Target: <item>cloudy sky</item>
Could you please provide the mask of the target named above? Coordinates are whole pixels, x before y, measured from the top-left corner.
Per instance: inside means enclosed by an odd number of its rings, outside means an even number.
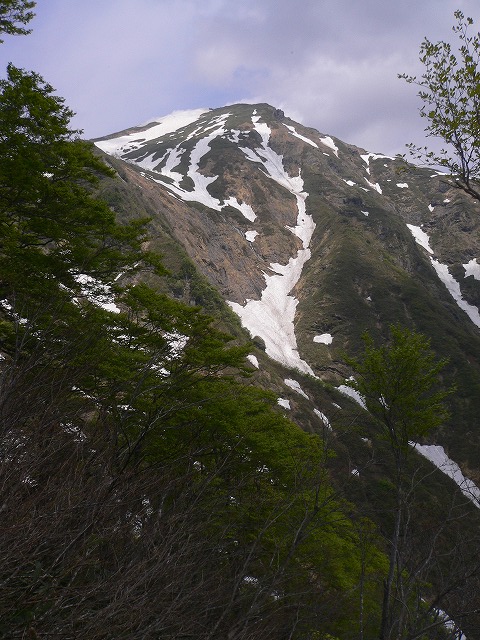
[[[422,143],[424,122],[418,116],[419,103],[415,88],[396,78],[399,72],[422,75],[417,53],[425,35],[432,41],[452,38],[453,11],[460,9],[475,20],[475,27],[480,29],[480,3],[476,0],[38,0],[30,37],[6,37],[0,51],[1,74],[8,61],[41,74],[77,114],[73,123],[89,137],[102,136],[180,109],[217,107],[237,102],[267,102],[282,109],[295,120],[370,151],[392,154],[405,152],[406,142]]]

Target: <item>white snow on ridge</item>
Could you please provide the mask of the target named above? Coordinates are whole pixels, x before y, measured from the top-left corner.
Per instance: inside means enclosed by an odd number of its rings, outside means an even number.
[[[248,230],[247,232],[246,230],[245,236],[246,240],[253,243],[257,235],[259,235],[257,231],[253,230]]]
[[[255,129],[261,135],[262,145],[254,150],[240,147],[248,160],[261,164],[267,176],[289,191],[296,198],[298,214],[296,227],[287,227],[290,231],[302,240],[303,248],[298,251],[296,256],[289,258],[287,264],[273,263],[269,265],[274,275],[264,274],[266,285],[259,300],[248,299],[244,305],[233,302],[227,302],[239,316],[244,327],[248,329],[252,336],[260,336],[265,342],[267,355],[289,367],[296,368],[303,372],[314,375],[310,366],[299,357],[294,327],[295,310],[298,303],[295,297],[289,294],[300,278],[304,264],[311,256],[309,245],[315,226],[312,217],[306,213],[305,201],[309,194],[303,191],[304,184],[300,172],[298,176],[289,176],[283,167],[283,157],[268,146],[271,131],[267,124],[260,122],[260,117],[253,114],[252,119]]]
[[[293,126],[291,126],[284,124],[285,127],[296,137],[316,148],[318,148],[318,145],[307,137],[303,136],[297,132]]]
[[[337,157],[338,157],[338,148],[335,144],[333,140],[330,136],[326,136],[322,138],[320,138],[320,142],[326,146],[332,149]]]
[[[153,122],[158,123],[141,132],[136,132],[115,138],[95,142],[96,146],[108,154],[116,156],[131,150],[130,144],[141,145],[148,141],[156,139],[185,127],[199,119],[208,109],[196,109],[194,110],[183,110],[175,111],[167,115],[155,118],[140,126],[146,126]]]
[[[160,160],[154,162],[151,158],[146,158],[140,162],[141,166],[151,171],[155,171],[155,167],[166,157],[165,163],[161,170],[161,174],[170,179],[175,183],[180,182],[183,178],[182,174],[173,170],[181,161],[181,157],[185,151],[185,149],[180,149],[176,147],[169,152]]]
[[[475,280],[480,280],[480,266],[477,262],[477,258],[473,258],[467,263],[462,265],[465,270],[465,277],[473,276]]]
[[[217,180],[219,176],[204,176],[199,170],[199,165],[202,159],[210,150],[212,141],[226,133],[225,122],[231,114],[227,113],[216,118],[211,126],[206,129],[214,129],[207,136],[200,138],[190,153],[190,164],[186,176],[190,178],[195,186],[190,192],[179,185],[184,176],[172,169],[179,163],[180,157],[186,150],[177,147],[171,150],[164,165],[155,169],[155,172],[172,180],[174,184],[156,180],[183,200],[187,202],[193,201],[198,202],[216,211],[220,211],[226,206],[231,206],[239,210],[246,219],[253,222],[257,217],[251,206],[246,203],[240,203],[236,197],[231,196],[222,203],[208,192],[208,186]],[[146,160],[142,160],[139,164],[143,164]]]
[[[442,446],[436,445],[422,445],[410,442],[410,445],[416,449],[420,454],[429,460],[441,471],[455,481],[464,495],[474,503],[480,509],[480,488],[471,480],[465,477],[457,464],[447,456]]]
[[[179,185],[185,176],[173,170],[179,164],[187,149],[176,146],[165,153],[162,157],[158,158],[155,152],[136,159],[132,163],[168,179],[172,183],[162,180],[156,180],[178,197],[187,202],[194,201],[199,202],[219,212],[224,206],[231,206],[237,209],[250,221],[254,221],[257,217],[251,206],[246,203],[239,203],[236,197],[231,197],[223,203],[209,193],[208,186],[216,180],[218,176],[204,176],[199,170],[200,161],[210,150],[210,145],[213,140],[228,133],[224,126],[227,119],[231,114],[227,113],[216,117],[206,126],[199,125],[185,140],[193,139],[196,134],[209,132],[207,136],[200,137],[190,154],[190,162],[187,175],[194,183],[194,188],[190,192]],[[115,156],[122,156],[135,148],[139,148],[147,142],[156,139],[183,128],[199,119],[206,112],[205,108],[187,111],[178,111],[159,119],[159,123],[140,133],[134,133],[111,140],[100,141],[95,144],[105,152]]]
[[[369,153],[365,154],[360,154],[360,156],[369,167],[370,159],[376,160],[377,159],[387,159],[394,160],[395,158],[393,157],[380,154],[372,153]]]

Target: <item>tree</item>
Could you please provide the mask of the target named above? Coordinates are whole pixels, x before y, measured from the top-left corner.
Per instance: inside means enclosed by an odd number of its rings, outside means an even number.
[[[452,29],[459,42],[458,52],[454,52],[450,43],[443,41],[435,43],[425,38],[420,47],[420,60],[424,67],[424,72],[420,78],[404,74],[398,76],[407,82],[420,87],[418,94],[423,103],[420,112],[421,117],[427,119],[428,123],[426,129],[427,136],[439,138],[448,145],[437,152],[412,144],[408,145],[414,158],[430,166],[438,166],[446,168],[454,178],[457,186],[476,199],[480,201],[480,190],[478,183],[480,172],[480,74],[478,68],[480,57],[480,33],[470,34],[469,29],[474,22],[460,11],[454,13],[457,22]]]
[[[0,5],[0,34],[4,33],[8,35],[24,35],[31,32],[18,24],[26,25],[34,16],[34,13],[31,11],[37,3],[29,0],[1,0]]]
[[[0,82],[0,298],[19,297],[23,291],[32,302],[36,291],[40,299],[45,299],[47,289],[58,289],[59,284],[80,294],[80,279],[90,276],[90,283],[111,283],[119,272],[132,272],[140,257],[148,260],[148,254],[140,252],[147,220],[137,220],[128,225],[120,225],[108,205],[92,196],[92,188],[101,176],[114,174],[93,152],[90,144],[78,138],[80,131],[72,129],[69,124],[73,113],[38,74],[21,70],[9,64],[6,78]]]
[[[408,536],[410,500],[413,485],[407,462],[411,454],[411,442],[420,439],[441,425],[448,416],[444,402],[450,391],[439,388],[439,376],[446,363],[445,359],[437,362],[427,337],[405,328],[391,326],[390,343],[376,348],[370,335],[364,335],[365,349],[360,360],[350,361],[358,379],[350,381],[349,385],[362,395],[367,409],[375,421],[379,438],[386,441],[393,458],[392,484],[394,493],[393,508],[394,515],[393,528],[388,537],[389,561],[388,573],[384,581],[382,615],[379,636],[380,640],[389,640],[406,637],[418,622],[417,618],[412,619],[407,584],[404,543]]]

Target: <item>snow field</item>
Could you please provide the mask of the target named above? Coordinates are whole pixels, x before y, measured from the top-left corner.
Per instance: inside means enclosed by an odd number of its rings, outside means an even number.
[[[154,121],[158,123],[141,132],[136,132],[108,140],[102,140],[95,143],[96,146],[107,153],[118,157],[139,146],[144,143],[161,137],[185,127],[199,119],[208,110],[204,109],[198,109],[194,110],[185,110],[175,111],[168,115],[153,119],[141,126],[146,126]]]
[[[246,240],[253,243],[254,242],[257,235],[259,235],[257,231],[253,230],[250,230],[246,232],[245,235]]]
[[[336,389],[344,395],[352,399],[364,409],[367,410],[364,399],[360,393],[347,385],[341,385]]]
[[[231,197],[222,203],[208,192],[208,186],[216,180],[218,176],[207,177],[199,172],[199,164],[202,159],[210,150],[210,144],[216,138],[230,133],[224,127],[226,121],[231,114],[227,113],[217,117],[208,126],[200,125],[186,137],[185,141],[192,139],[198,134],[210,132],[207,136],[201,137],[190,153],[190,161],[186,176],[192,180],[194,187],[192,191],[188,191],[179,185],[184,178],[183,174],[173,170],[179,165],[186,150],[178,145],[165,153],[162,157],[158,158],[155,153],[148,153],[143,157],[134,160],[124,159],[145,169],[158,174],[172,182],[156,180],[184,201],[195,201],[220,212],[225,206],[231,206],[239,210],[251,223],[256,219],[256,215],[251,206],[245,203],[238,202],[237,198]],[[141,132],[137,132],[109,140],[100,141],[95,144],[105,152],[117,157],[122,157],[130,151],[140,148],[148,142],[179,130],[197,121],[208,111],[204,109],[178,111],[158,119],[159,123]]]
[[[248,148],[240,147],[248,160],[262,165],[265,175],[289,191],[296,199],[298,213],[295,227],[286,227],[302,241],[303,248],[298,251],[296,257],[289,257],[287,264],[273,263],[269,265],[274,275],[263,273],[266,285],[259,300],[248,299],[243,306],[234,302],[227,302],[240,318],[243,326],[248,329],[253,336],[257,335],[265,341],[267,355],[287,366],[314,375],[310,366],[299,357],[294,329],[294,318],[298,300],[289,294],[300,278],[304,264],[311,257],[309,246],[315,227],[312,217],[306,213],[305,201],[309,194],[303,191],[304,184],[300,172],[298,176],[289,176],[283,167],[283,157],[275,152],[269,145],[271,131],[267,124],[260,122],[260,117],[253,114],[252,119],[255,129],[260,135],[262,142],[261,146],[254,150]]]

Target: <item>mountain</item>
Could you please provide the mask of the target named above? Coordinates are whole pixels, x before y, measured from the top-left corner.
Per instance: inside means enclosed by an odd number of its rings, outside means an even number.
[[[415,485],[430,516],[447,494],[467,511],[464,540],[478,527],[480,499],[480,312],[480,205],[462,192],[447,174],[407,163],[403,158],[369,152],[291,120],[280,110],[266,104],[240,104],[217,109],[181,111],[94,141],[119,178],[103,184],[101,195],[121,217],[150,216],[151,246],[162,253],[171,274],[158,284],[183,301],[202,306],[239,339],[251,336],[252,383],[276,392],[280,409],[306,431],[320,433],[336,456],[332,466],[338,486],[373,519],[378,517],[385,490],[383,468],[389,461],[372,448],[373,425],[357,394],[345,384],[352,374],[346,356],[357,356],[363,349],[362,335],[367,330],[377,345],[388,339],[390,325],[406,325],[427,336],[436,355],[449,360],[443,374],[443,384],[457,388],[449,401],[450,420],[417,444],[412,483],[422,469],[422,487]],[[478,623],[470,623],[468,639],[478,637]],[[478,608],[478,592],[469,587],[474,603]],[[479,547],[471,547],[470,564]],[[449,518],[442,510],[440,520]]]
[[[359,351],[362,333],[367,329],[377,338],[385,337],[389,323],[413,325],[431,338],[433,350],[450,358],[449,373],[458,388],[453,421],[437,438],[479,484],[480,431],[475,422],[480,410],[479,393],[480,264],[479,204],[466,197],[449,178],[438,172],[409,165],[402,159],[367,152],[297,123],[269,105],[240,105],[220,109],[177,112],[144,125],[96,141],[96,146],[121,162],[124,179],[146,196],[153,221],[161,219],[201,273],[222,296],[258,344],[264,345],[266,355],[287,367],[339,386],[349,374],[341,355]],[[330,418],[328,405],[321,410]]]

